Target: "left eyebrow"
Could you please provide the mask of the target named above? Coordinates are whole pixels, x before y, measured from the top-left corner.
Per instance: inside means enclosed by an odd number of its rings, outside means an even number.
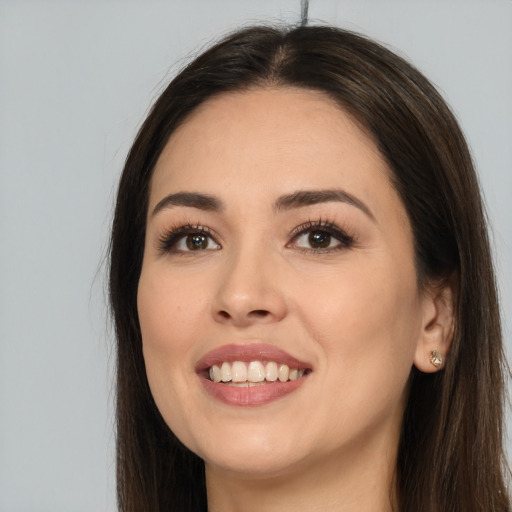
[[[340,202],[348,204],[357,208],[367,215],[373,222],[376,222],[374,215],[365,203],[351,194],[341,189],[298,191],[291,194],[282,196],[277,199],[273,207],[277,211],[287,210],[295,208],[299,208],[316,204],[328,202]]]

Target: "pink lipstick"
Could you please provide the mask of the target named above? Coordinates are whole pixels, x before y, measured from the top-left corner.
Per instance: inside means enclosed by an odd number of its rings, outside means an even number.
[[[311,365],[299,360],[282,350],[270,345],[260,344],[248,345],[226,345],[210,352],[200,359],[195,368],[198,375],[207,392],[215,398],[230,405],[247,406],[253,406],[265,404],[278,399],[292,392],[302,385],[311,371]]]

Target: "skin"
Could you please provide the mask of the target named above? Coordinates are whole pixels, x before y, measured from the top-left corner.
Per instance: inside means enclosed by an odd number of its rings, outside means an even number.
[[[209,511],[295,510],[384,511],[392,509],[394,468],[408,379],[413,364],[424,371],[436,371],[428,359],[430,350],[446,353],[452,319],[449,293],[440,288],[419,291],[414,263],[411,227],[403,206],[390,181],[390,172],[372,140],[348,114],[319,92],[272,88],[225,94],[207,101],[173,134],[158,161],[151,184],[143,265],[138,290],[138,306],[148,381],[162,417],[181,441],[205,460]],[[195,370],[198,360],[211,350],[227,344],[272,344],[310,365],[313,371],[296,391],[273,402],[252,408],[221,403],[206,392]],[[300,191],[341,189],[366,205],[368,211],[344,201],[330,201],[275,210],[277,198]],[[310,246],[307,232],[296,237],[293,230],[306,223],[327,220],[355,239],[347,246],[332,237],[328,250]],[[159,241],[175,228],[185,224],[211,229],[205,250],[187,251],[186,236],[165,251]],[[156,205],[169,194],[191,192],[211,195],[223,203],[221,212],[181,205],[168,205],[153,214]]]

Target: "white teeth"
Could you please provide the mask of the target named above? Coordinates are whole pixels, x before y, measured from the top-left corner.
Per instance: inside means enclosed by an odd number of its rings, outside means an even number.
[[[240,361],[229,362],[225,361],[220,366],[216,364],[211,366],[208,371],[210,380],[217,383],[221,382],[243,387],[247,385],[259,385],[265,382],[275,382],[278,380],[281,382],[293,381],[304,376],[305,369],[291,368],[285,364],[279,364],[273,361],[267,362],[265,366],[262,361],[252,361],[248,363]]]
[[[214,365],[210,368],[209,373],[210,379],[214,382],[221,382],[222,378],[222,372],[220,368],[216,365]]]
[[[305,371],[304,369],[291,369],[289,373],[289,380],[295,380],[302,377],[304,375]]]
[[[278,377],[281,382],[285,382],[288,381],[289,375],[289,367],[286,365],[283,364],[279,366],[278,373]]]
[[[247,381],[247,367],[245,363],[240,361],[236,361],[232,363],[231,373],[233,382],[243,382]]]
[[[265,378],[265,369],[262,363],[258,361],[251,361],[249,365],[247,373],[247,380],[254,383],[258,382],[262,382]]]
[[[266,380],[270,382],[274,382],[277,380],[278,376],[278,370],[277,363],[275,362],[268,362],[265,368],[265,376]]]
[[[231,365],[227,362],[223,362],[221,368],[221,378],[222,382],[228,382],[232,380],[231,371]]]

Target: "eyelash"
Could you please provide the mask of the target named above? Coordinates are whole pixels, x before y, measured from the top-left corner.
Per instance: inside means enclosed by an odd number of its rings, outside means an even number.
[[[322,248],[313,248],[295,247],[295,249],[305,253],[315,254],[322,253],[329,253],[351,248],[356,242],[355,238],[340,228],[334,223],[330,221],[321,219],[317,221],[310,220],[294,229],[290,235],[290,242],[285,246],[293,248],[295,242],[302,236],[308,233],[314,233],[315,231],[329,235],[339,242],[337,246]],[[158,248],[161,253],[182,254],[195,251],[185,251],[176,249],[176,245],[181,239],[187,235],[203,235],[212,241],[220,248],[211,229],[198,223],[199,224],[188,224],[172,227],[157,238]],[[205,249],[196,252],[201,252],[207,249]]]
[[[183,253],[188,252],[179,250],[175,247],[180,240],[187,235],[196,234],[202,235],[214,241],[218,245],[219,245],[215,240],[211,229],[200,224],[187,224],[179,226],[172,227],[167,231],[158,237],[158,247],[161,253]]]
[[[305,248],[297,247],[296,249],[306,253],[310,253],[314,254],[335,252],[353,247],[356,241],[355,238],[344,230],[340,228],[333,222],[321,219],[317,221],[309,221],[299,226],[292,231],[291,236],[291,241],[286,246],[293,246],[294,241],[305,234],[317,232],[327,234],[337,240],[339,244],[333,247],[319,248]]]

